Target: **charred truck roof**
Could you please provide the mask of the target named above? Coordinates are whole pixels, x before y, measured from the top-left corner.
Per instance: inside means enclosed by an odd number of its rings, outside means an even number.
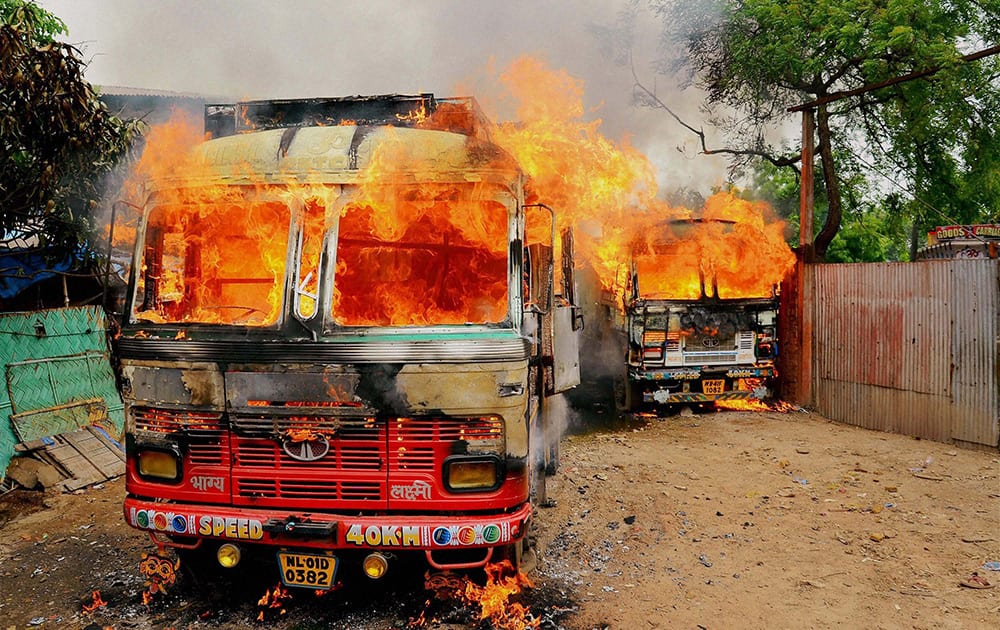
[[[230,104],[205,104],[205,131],[209,138],[219,138],[242,133],[274,129],[292,129],[305,127],[350,125],[365,126],[427,127],[428,118],[434,117],[438,122],[432,128],[489,140],[489,122],[473,97],[436,98],[431,92],[415,95],[387,95],[243,101]]]

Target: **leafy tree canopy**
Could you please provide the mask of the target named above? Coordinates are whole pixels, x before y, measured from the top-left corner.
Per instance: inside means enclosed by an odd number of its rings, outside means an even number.
[[[994,46],[1000,39],[1000,0],[704,0],[694,3],[681,0],[652,0],[652,5],[664,21],[664,36],[680,56],[662,60],[659,70],[685,72],[689,82],[707,91],[709,110],[737,143],[728,152],[745,162],[751,157],[766,157],[776,164],[794,163],[798,147],[771,143],[777,129],[797,122],[786,108],[846,91],[875,85],[919,71],[933,71],[923,78],[888,85],[873,91],[815,106],[819,141],[817,147],[828,212],[815,242],[818,256],[826,253],[842,224],[844,198],[839,154],[871,174],[878,174],[917,201],[895,207],[922,224],[983,219],[1000,209],[1000,175],[997,170],[1000,147],[996,133],[1000,116],[1000,55],[964,62],[963,55]]]
[[[61,257],[71,251],[76,251],[92,237],[93,224],[92,213],[100,197],[101,177],[112,169],[138,131],[138,122],[121,120],[110,114],[90,84],[83,79],[84,63],[78,50],[70,45],[56,41],[55,36],[66,33],[65,23],[29,0],[0,0],[0,234],[25,237],[35,235],[51,256]]]

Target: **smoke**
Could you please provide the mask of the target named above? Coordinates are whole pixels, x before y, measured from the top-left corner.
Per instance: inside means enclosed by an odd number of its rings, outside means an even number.
[[[545,399],[544,405],[542,435],[536,435],[532,436],[529,455],[532,463],[535,467],[542,467],[546,462],[546,446],[559,444],[573,423],[578,421],[578,416],[562,393]]]
[[[480,1],[432,0],[416,3],[381,0],[364,2],[301,0],[292,3],[246,0],[239,3],[211,3],[171,0],[140,4],[131,0],[42,0],[42,5],[67,23],[70,43],[78,45],[89,62],[86,78],[94,84],[163,90],[229,100],[429,92],[442,96],[491,94],[492,67],[504,67],[520,55],[533,55],[581,80],[585,86],[584,104],[590,117],[601,120],[603,134],[612,139],[628,139],[656,165],[662,189],[688,188],[707,192],[725,181],[726,167],[724,159],[699,155],[696,139],[663,112],[634,106],[632,71],[623,63],[630,55],[640,79],[656,85],[680,114],[699,122],[701,96],[655,74],[653,64],[660,56],[660,19],[642,5],[624,0],[568,0],[541,3],[533,0]],[[514,114],[501,102],[483,102],[485,110],[503,119]]]

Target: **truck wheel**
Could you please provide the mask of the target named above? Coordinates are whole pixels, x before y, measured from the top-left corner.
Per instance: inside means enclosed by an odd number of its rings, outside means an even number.
[[[515,571],[527,574],[533,573],[537,565],[537,542],[533,533],[530,524],[528,530],[519,542],[500,548],[496,548],[498,553],[494,556],[499,561],[507,560]]]
[[[213,582],[218,581],[221,569],[215,561],[212,553],[203,544],[201,549],[174,549],[180,562],[179,572],[187,590],[194,591],[200,590]]]
[[[543,463],[539,462],[538,463],[532,462],[530,465],[529,490],[531,501],[536,507],[545,507],[549,505],[547,495],[545,467]]]
[[[548,445],[548,449],[545,465],[545,476],[553,476],[557,471],[559,466],[560,448],[560,440],[559,436],[554,436],[551,443]]]
[[[639,384],[627,380],[623,383],[624,399],[623,410],[629,413],[633,413],[639,410],[642,404],[642,392]]]

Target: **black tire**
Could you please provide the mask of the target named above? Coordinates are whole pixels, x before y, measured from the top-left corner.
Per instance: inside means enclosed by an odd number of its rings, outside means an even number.
[[[530,465],[529,487],[530,501],[536,507],[543,507],[548,505],[547,488],[547,478],[544,463],[533,461]]]
[[[633,413],[639,411],[643,404],[641,386],[637,383],[626,380],[623,385],[623,410],[629,413]]]
[[[545,476],[553,476],[558,471],[560,454],[560,436],[556,435],[551,437],[551,441],[548,445],[547,451],[547,455],[545,463]]]
[[[209,584],[218,582],[221,576],[222,569],[215,560],[214,553],[208,546],[203,544],[197,549],[174,549],[180,562],[179,577],[183,588],[188,591],[195,592],[205,587]]]
[[[537,542],[529,523],[529,528],[520,541],[497,549],[493,557],[494,562],[508,561],[514,570],[529,575],[536,570],[537,562]]]

